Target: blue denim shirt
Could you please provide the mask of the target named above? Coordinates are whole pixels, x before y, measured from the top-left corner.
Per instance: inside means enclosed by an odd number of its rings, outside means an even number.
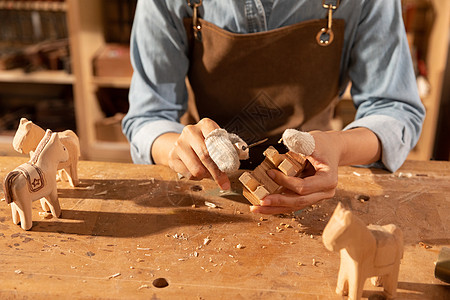
[[[419,97],[401,13],[400,0],[342,0],[333,17],[346,20],[345,38],[340,71],[340,90],[342,95],[350,79],[352,83],[351,93],[357,110],[356,119],[343,130],[358,127],[366,127],[377,135],[382,145],[382,158],[380,163],[393,172],[402,165],[409,152],[416,144],[420,134],[425,112]],[[185,0],[139,0],[137,8],[131,37],[131,57],[134,70],[129,95],[130,109],[123,121],[123,130],[131,144],[131,155],[135,163],[152,164],[151,149],[154,140],[164,133],[173,132],[181,133],[183,126],[178,121],[187,108],[187,94],[185,79],[189,67],[188,52],[188,43],[182,18],[192,17],[192,10]],[[326,18],[327,12],[322,6],[322,0],[244,0],[239,1],[225,0],[204,0],[200,10],[200,16],[207,21],[234,33],[249,33],[270,30],[308,20]]]

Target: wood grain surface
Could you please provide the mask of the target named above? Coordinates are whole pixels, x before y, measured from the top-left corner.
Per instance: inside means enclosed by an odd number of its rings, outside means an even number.
[[[399,271],[398,299],[450,299],[450,286],[434,278],[434,264],[442,247],[450,245],[450,162],[419,162],[407,161],[399,171],[393,174],[381,170],[347,167],[340,168],[338,189],[334,198],[291,215],[273,216],[256,215],[249,212],[249,203],[242,195],[242,188],[237,179],[241,172],[232,175],[232,192],[223,192],[210,179],[200,181],[178,180],[176,174],[166,167],[83,161],[79,164],[80,187],[72,188],[65,182],[58,182],[58,192],[62,210],[62,218],[44,218],[38,200],[33,205],[33,229],[27,232],[12,223],[10,209],[4,200],[0,202],[0,299],[282,299],[342,299],[334,294],[339,266],[339,255],[326,250],[321,241],[321,234],[338,201],[342,202],[367,224],[395,224],[403,230],[405,241],[405,252]],[[23,157],[0,157],[0,179],[17,166],[26,161]],[[367,280],[363,297],[370,299],[381,299],[381,288],[372,287]]]

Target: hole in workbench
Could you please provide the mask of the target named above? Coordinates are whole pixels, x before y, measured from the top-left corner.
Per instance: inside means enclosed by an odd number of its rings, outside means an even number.
[[[370,196],[366,195],[358,195],[357,198],[357,200],[361,202],[365,202],[370,200]]]
[[[194,185],[190,187],[190,190],[194,192],[198,192],[203,190],[203,187],[200,185]]]
[[[153,286],[157,288],[163,288],[168,286],[169,285],[168,281],[164,278],[158,278],[153,281]]]

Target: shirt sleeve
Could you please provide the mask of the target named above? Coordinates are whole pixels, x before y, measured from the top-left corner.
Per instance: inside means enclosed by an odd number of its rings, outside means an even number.
[[[188,68],[187,43],[183,22],[183,13],[187,13],[186,1],[174,1],[173,7],[169,9],[165,1],[138,1],[130,42],[131,53],[131,60],[134,71],[132,78],[129,95],[129,110],[122,122],[123,131],[130,143],[130,149],[132,158],[135,163],[146,164],[152,164],[151,148],[155,139],[161,135],[170,132],[180,133],[184,127],[179,122],[180,118],[187,108],[187,93],[185,79]]]
[[[355,121],[348,125],[344,130],[359,127],[368,128],[376,134],[382,145],[382,154],[381,163],[389,170],[394,172],[402,165],[411,149],[415,146],[420,135],[425,114],[425,110],[419,97],[408,44],[402,18],[400,1],[386,0],[378,1],[365,1],[350,54],[349,69],[349,76],[352,83],[351,93],[357,110]]]

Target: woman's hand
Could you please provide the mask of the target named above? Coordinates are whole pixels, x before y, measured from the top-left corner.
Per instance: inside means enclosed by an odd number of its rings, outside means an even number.
[[[217,123],[208,118],[204,118],[195,125],[190,125],[186,126],[176,140],[172,149],[170,150],[167,162],[170,168],[188,178],[200,179],[213,176],[212,177],[222,189],[230,189],[230,182],[226,174],[220,171],[215,163],[210,157],[204,141],[206,136],[212,131],[218,128],[220,128]]]
[[[338,165],[361,164],[367,164],[378,160],[381,153],[381,146],[375,134],[366,128],[358,128],[343,132],[336,131],[330,132],[313,131],[309,133],[315,138],[315,151],[307,158],[315,170],[315,174],[304,178],[286,176],[281,172],[277,170],[270,170],[266,173],[277,183],[287,189],[283,194],[274,194],[266,196],[261,202],[261,206],[252,206],[251,211],[256,213],[273,214],[288,213],[302,209],[324,199],[332,198],[335,194],[338,181]]]

